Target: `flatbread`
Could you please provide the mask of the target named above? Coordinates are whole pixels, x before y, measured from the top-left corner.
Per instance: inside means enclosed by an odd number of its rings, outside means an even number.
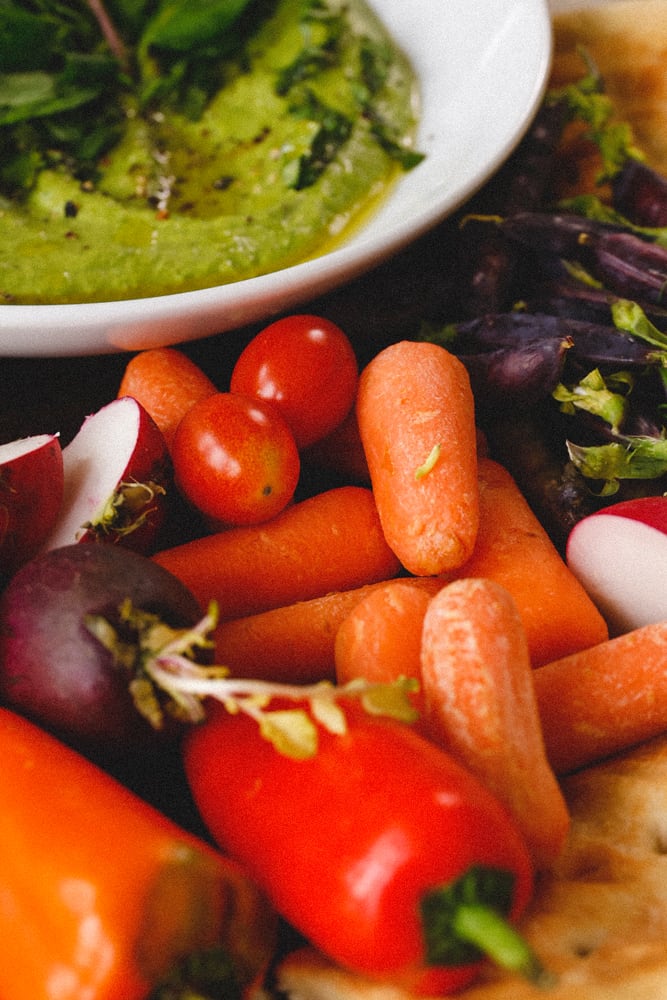
[[[563,779],[563,787],[573,818],[566,849],[553,870],[541,874],[532,904],[520,927],[548,969],[557,976],[557,984],[546,993],[488,966],[478,984],[460,994],[467,1000],[632,1000],[667,1000],[667,736]],[[600,70],[619,119],[631,123],[635,141],[651,166],[667,175],[667,0],[623,0],[596,8],[573,10],[554,16],[553,86],[580,79],[585,67],[579,49],[582,45]],[[276,971],[279,994],[289,1000],[415,1000],[394,986],[370,982],[336,967],[309,947],[287,956]]]
[[[467,1000],[652,1000],[667,998],[667,737],[566,778],[562,784],[572,812],[572,826],[567,848],[553,871],[543,875],[521,929],[549,970],[557,976],[557,984],[545,993],[520,979],[488,969],[481,983],[460,994]],[[414,1000],[404,992],[390,985],[370,983],[333,966],[309,948],[288,956],[278,970],[278,985],[290,1000]]]
[[[637,145],[643,151],[647,163],[657,169],[667,173],[667,0],[623,0],[606,6],[571,11],[554,16],[554,44],[552,70],[552,83],[558,85],[580,79],[584,66],[579,47],[587,51],[603,77],[606,91],[614,104],[619,118],[631,123]]]

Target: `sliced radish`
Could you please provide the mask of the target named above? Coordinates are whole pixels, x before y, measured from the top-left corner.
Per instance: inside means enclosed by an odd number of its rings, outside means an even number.
[[[6,578],[37,553],[55,525],[62,505],[64,484],[63,457],[58,435],[42,434],[16,440],[0,446],[0,574]]]
[[[581,520],[571,531],[566,548],[567,562],[607,621],[611,633],[617,635],[649,623],[667,619],[667,497],[655,496],[624,501],[601,510]]]
[[[133,397],[119,397],[86,418],[77,435],[63,450],[64,476],[64,495],[61,515],[43,548],[47,550],[79,542],[102,541],[122,544],[142,553],[149,551],[166,513],[166,491],[170,481],[171,466],[163,436],[145,409]]]

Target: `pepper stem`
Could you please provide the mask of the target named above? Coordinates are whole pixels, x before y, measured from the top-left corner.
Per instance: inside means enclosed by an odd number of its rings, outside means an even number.
[[[546,971],[536,955],[522,936],[499,912],[492,907],[481,903],[467,903],[458,905],[452,920],[452,930],[458,938],[475,946],[496,964],[508,971],[520,974],[539,987],[551,986],[554,978]]]
[[[511,871],[483,865],[473,865],[453,881],[430,890],[421,899],[420,905],[427,965],[453,967],[477,962],[486,957],[505,970],[520,974],[541,987],[553,985],[554,979],[544,968],[528,944],[508,920],[515,889],[515,876]]]

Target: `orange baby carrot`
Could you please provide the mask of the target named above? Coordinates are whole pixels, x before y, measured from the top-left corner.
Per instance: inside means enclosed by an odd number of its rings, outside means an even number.
[[[431,735],[464,763],[504,802],[522,831],[538,866],[550,863],[561,853],[569,826],[568,809],[546,755],[533,684],[533,676],[524,629],[513,598],[501,585],[489,580],[465,578],[445,586],[431,599],[424,618],[422,640],[422,683]]]
[[[220,947],[234,963],[241,984],[247,986],[270,960],[277,921],[263,898],[239,868],[198,838],[186,833],[87,760],[33,724],[6,709],[0,708],[0,753],[4,775],[0,787],[0,849],[3,859],[0,898],[0,996],[17,1000],[60,997],[84,1000],[144,1000],[188,956],[203,955]],[[186,978],[196,994],[207,987]]]
[[[335,680],[334,646],[339,627],[353,609],[384,583],[380,582],[342,591],[334,591],[318,597],[244,617],[220,622],[213,634],[216,651],[216,661],[228,667],[235,676],[252,677],[289,683],[312,683],[324,679]]]
[[[667,621],[642,627],[534,670],[534,681],[548,756],[557,773],[566,773],[638,744],[667,731]]]
[[[156,554],[152,557],[185,583],[205,607],[212,599],[218,602],[221,619],[237,618],[321,596],[331,591],[351,589],[396,576],[400,568],[398,560],[385,541],[372,492],[364,487],[346,486],[329,490],[294,504],[263,525],[233,528],[184,543]]]
[[[132,396],[146,409],[162,432],[169,448],[181,417],[197,402],[218,391],[211,379],[185,354],[174,348],[155,348],[143,351],[131,358],[125,369],[118,392],[118,396]]]
[[[372,682],[389,683],[402,676],[416,678],[420,685],[413,698],[415,706],[423,715],[423,702],[421,690],[421,640],[423,619],[431,597],[443,586],[443,581],[433,577],[405,577],[379,584],[354,606],[340,625],[335,640],[335,667],[337,683],[344,684],[354,679],[363,678]]]
[[[498,463],[486,458],[479,458],[478,463],[480,494],[480,522],[475,548],[471,557],[453,576],[485,577],[500,583],[510,592],[518,608],[526,633],[533,666],[539,666],[574,652],[594,645],[608,638],[608,628],[601,614],[560,555],[508,471]]]
[[[478,496],[474,402],[467,373],[463,364],[443,347],[425,342],[402,341],[389,346],[374,357],[360,375],[356,416],[385,537],[405,568],[414,575],[435,575],[461,566],[471,555],[478,527]]]

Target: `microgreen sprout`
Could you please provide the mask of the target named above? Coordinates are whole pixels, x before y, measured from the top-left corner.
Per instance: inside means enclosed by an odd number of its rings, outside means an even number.
[[[244,713],[256,722],[263,736],[281,753],[297,759],[312,757],[318,750],[318,726],[330,733],[340,735],[346,732],[346,716],[340,699],[357,699],[368,714],[387,716],[405,722],[413,722],[417,714],[408,695],[418,687],[413,678],[402,678],[391,684],[373,683],[360,679],[339,686],[323,680],[309,685],[287,684],[265,680],[234,677],[226,666],[197,663],[197,654],[212,649],[210,635],[218,621],[217,607],[213,601],[204,616],[191,628],[174,629],[149,612],[134,608],[129,600],[119,607],[120,628],[116,628],[102,615],[89,615],[86,624],[90,631],[113,655],[117,664],[127,670],[130,676],[130,689],[137,709],[155,729],[162,727],[167,713],[189,723],[199,723],[205,719],[205,699],[216,700],[231,714]]]

